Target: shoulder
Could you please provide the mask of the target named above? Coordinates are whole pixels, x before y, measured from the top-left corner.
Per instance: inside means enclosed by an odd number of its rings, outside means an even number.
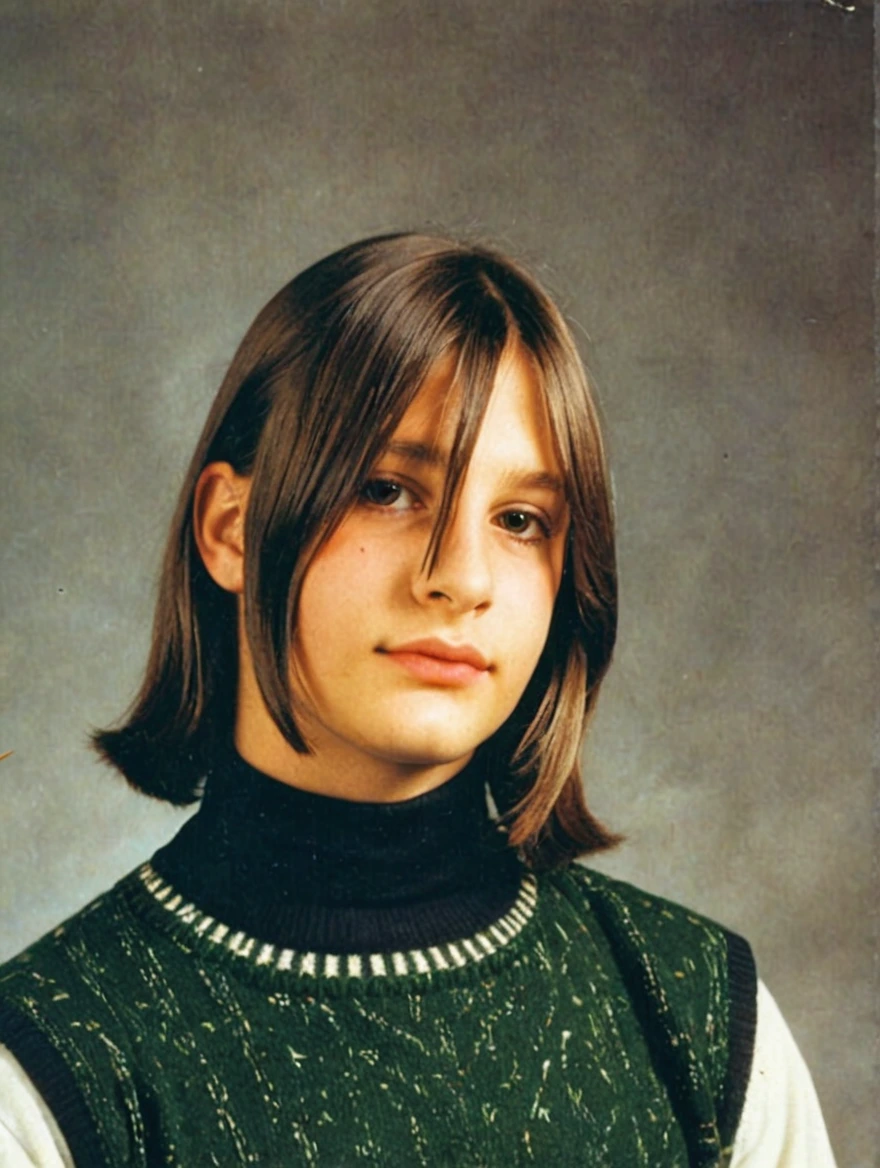
[[[573,863],[553,874],[584,899],[590,909],[607,915],[612,913],[635,928],[644,930],[661,944],[675,936],[700,940],[707,937],[713,939],[731,935],[723,925],[685,906],[633,885],[577,863]]]
[[[719,1128],[729,1141],[741,1113],[752,1064],[757,1016],[757,973],[750,945],[744,939],[717,922],[689,908],[583,866],[573,864],[544,876],[568,899],[578,905],[587,925],[591,919],[614,958],[629,996],[654,1039],[658,1057],[666,1064],[678,1064],[677,1073],[687,1076],[693,1070],[686,1065],[692,1056],[708,1070],[719,1109]]]
[[[43,1049],[46,1044],[72,1055],[78,1049],[94,1048],[89,1057],[100,1058],[110,1047],[100,1036],[113,1036],[117,1046],[126,1032],[119,1019],[135,993],[156,942],[132,909],[130,888],[138,875],[131,873],[0,967],[0,1040],[19,1057],[32,1047]],[[22,1058],[25,1068],[30,1070],[30,1058]]]
[[[127,1059],[127,1031],[120,1017],[121,1005],[133,989],[127,980],[135,963],[126,959],[128,953],[138,962],[137,946],[144,945],[126,901],[126,878],[0,967],[0,1042],[28,1078],[54,1118],[76,1163],[101,1164],[126,1161],[124,1125],[119,1122],[117,1152],[112,1153],[86,1098],[101,1098],[111,1082],[119,1092],[124,1090],[118,1071]]]
[[[584,910],[599,924],[624,974],[641,979],[659,978],[668,985],[668,994],[685,1005],[693,992],[701,990],[718,998],[726,1016],[744,1023],[747,1032],[753,1035],[756,1017],[757,973],[751,948],[746,940],[723,925],[683,905],[576,863],[548,875],[565,895],[580,902]]]
[[[78,1019],[87,1016],[99,1027],[114,1025],[119,1011],[125,1012],[133,995],[143,990],[143,969],[155,963],[166,948],[162,933],[150,927],[148,919],[138,907],[137,890],[144,882],[139,867],[0,967],[0,1044],[8,1038],[9,1012],[26,1016],[50,1038],[55,1030],[78,1026]]]
[[[137,930],[128,907],[125,889],[129,876],[85,906],[21,952],[0,966],[0,1041],[17,1052],[21,1041],[30,1041],[30,1031],[37,1030],[52,1041],[59,1031],[69,1027],[72,1019],[86,1012],[88,1017],[99,1019],[112,1012],[113,990],[126,964],[125,954],[133,952]]]
[[[190,974],[183,988],[188,991],[197,977],[187,950],[162,927],[171,903],[159,905],[144,894],[147,865],[140,866],[0,968],[0,1042],[16,1060],[54,1116],[76,1164],[129,1164],[140,1139],[140,1081],[144,1044],[151,1027],[159,1027],[163,1042],[167,1032],[166,1014],[184,969]]]
[[[748,981],[752,997],[756,994],[757,982],[751,950],[747,941],[718,922],[685,906],[579,864],[572,864],[549,875],[561,892],[581,903],[585,911],[590,912],[618,950],[632,951],[668,964],[678,972],[681,981],[696,960],[720,962],[735,979]]]
[[[38,970],[48,966],[61,965],[76,961],[93,952],[92,943],[104,935],[110,938],[119,936],[119,927],[126,915],[124,888],[130,876],[95,898],[21,952],[0,965],[0,996],[22,978],[33,980]]]

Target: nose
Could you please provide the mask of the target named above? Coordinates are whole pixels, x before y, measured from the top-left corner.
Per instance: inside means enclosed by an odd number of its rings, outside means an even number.
[[[450,612],[461,613],[484,610],[490,606],[492,598],[493,580],[488,533],[478,517],[467,518],[458,507],[451,517],[438,547],[433,565],[420,562],[416,567],[413,579],[413,594],[419,603],[425,605],[444,605]]]

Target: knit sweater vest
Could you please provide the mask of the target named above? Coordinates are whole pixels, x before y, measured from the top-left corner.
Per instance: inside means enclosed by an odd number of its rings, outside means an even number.
[[[467,771],[430,795],[380,809],[292,791],[237,763],[171,846],[0,970],[0,1035],[35,1081],[59,1122],[78,1165],[261,1165],[505,1166],[514,1165],[677,1166],[725,1164],[741,1110],[754,1032],[755,973],[747,943],[687,910],[576,865],[538,875],[529,872],[487,831],[482,783]],[[412,829],[433,822],[446,852],[453,828],[470,841],[433,887],[426,867],[404,889],[387,887],[389,854],[414,868],[437,842]],[[214,899],[209,906],[190,895],[209,887],[198,879],[214,847]],[[252,906],[261,887],[270,905],[250,931],[241,905]],[[339,869],[340,849],[348,854],[347,874],[335,889],[327,874]],[[487,893],[459,883],[481,873]],[[236,800],[245,779],[253,797],[245,808]],[[234,885],[244,871],[251,882],[248,896]],[[368,856],[384,835],[390,847]],[[312,868],[323,878],[301,885]]]

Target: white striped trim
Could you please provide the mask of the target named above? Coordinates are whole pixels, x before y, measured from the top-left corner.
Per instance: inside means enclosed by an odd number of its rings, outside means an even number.
[[[403,977],[414,973],[432,975],[481,961],[508,945],[525,927],[534,913],[537,902],[537,881],[532,874],[525,875],[514,903],[506,914],[472,937],[406,952],[333,954],[281,949],[238,931],[202,912],[191,902],[183,903],[183,897],[162,879],[149,863],[142,866],[138,874],[147,892],[195,934],[223,947],[231,954],[260,966],[273,966],[278,972],[291,972],[311,978],[332,978]]]
[[[467,964],[467,960],[455,944],[449,943],[447,948],[454,962],[457,966],[461,967]]]
[[[408,972],[408,966],[404,954],[400,952],[396,952],[392,954],[392,962],[394,973],[400,976],[405,976]]]
[[[431,973],[431,967],[422,950],[410,950],[408,955],[412,958],[416,971],[420,973]]]
[[[489,926],[489,931],[494,938],[497,944],[503,947],[505,945],[509,942],[510,938],[509,934],[502,930],[500,921],[499,923]]]
[[[460,942],[463,949],[476,961],[480,961],[485,957],[485,953],[481,952],[474,943],[474,942],[469,939],[465,939]]]
[[[449,965],[439,948],[435,946],[431,946],[427,951],[433,961],[436,968],[441,969],[448,969]]]

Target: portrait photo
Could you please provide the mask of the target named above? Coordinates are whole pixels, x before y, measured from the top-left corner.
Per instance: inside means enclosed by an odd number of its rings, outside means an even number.
[[[5,155],[0,912],[0,1164],[24,1164],[597,1165],[871,1168],[877,1157],[877,657],[873,7],[865,0],[413,0],[207,0],[197,5],[3,0]]]

